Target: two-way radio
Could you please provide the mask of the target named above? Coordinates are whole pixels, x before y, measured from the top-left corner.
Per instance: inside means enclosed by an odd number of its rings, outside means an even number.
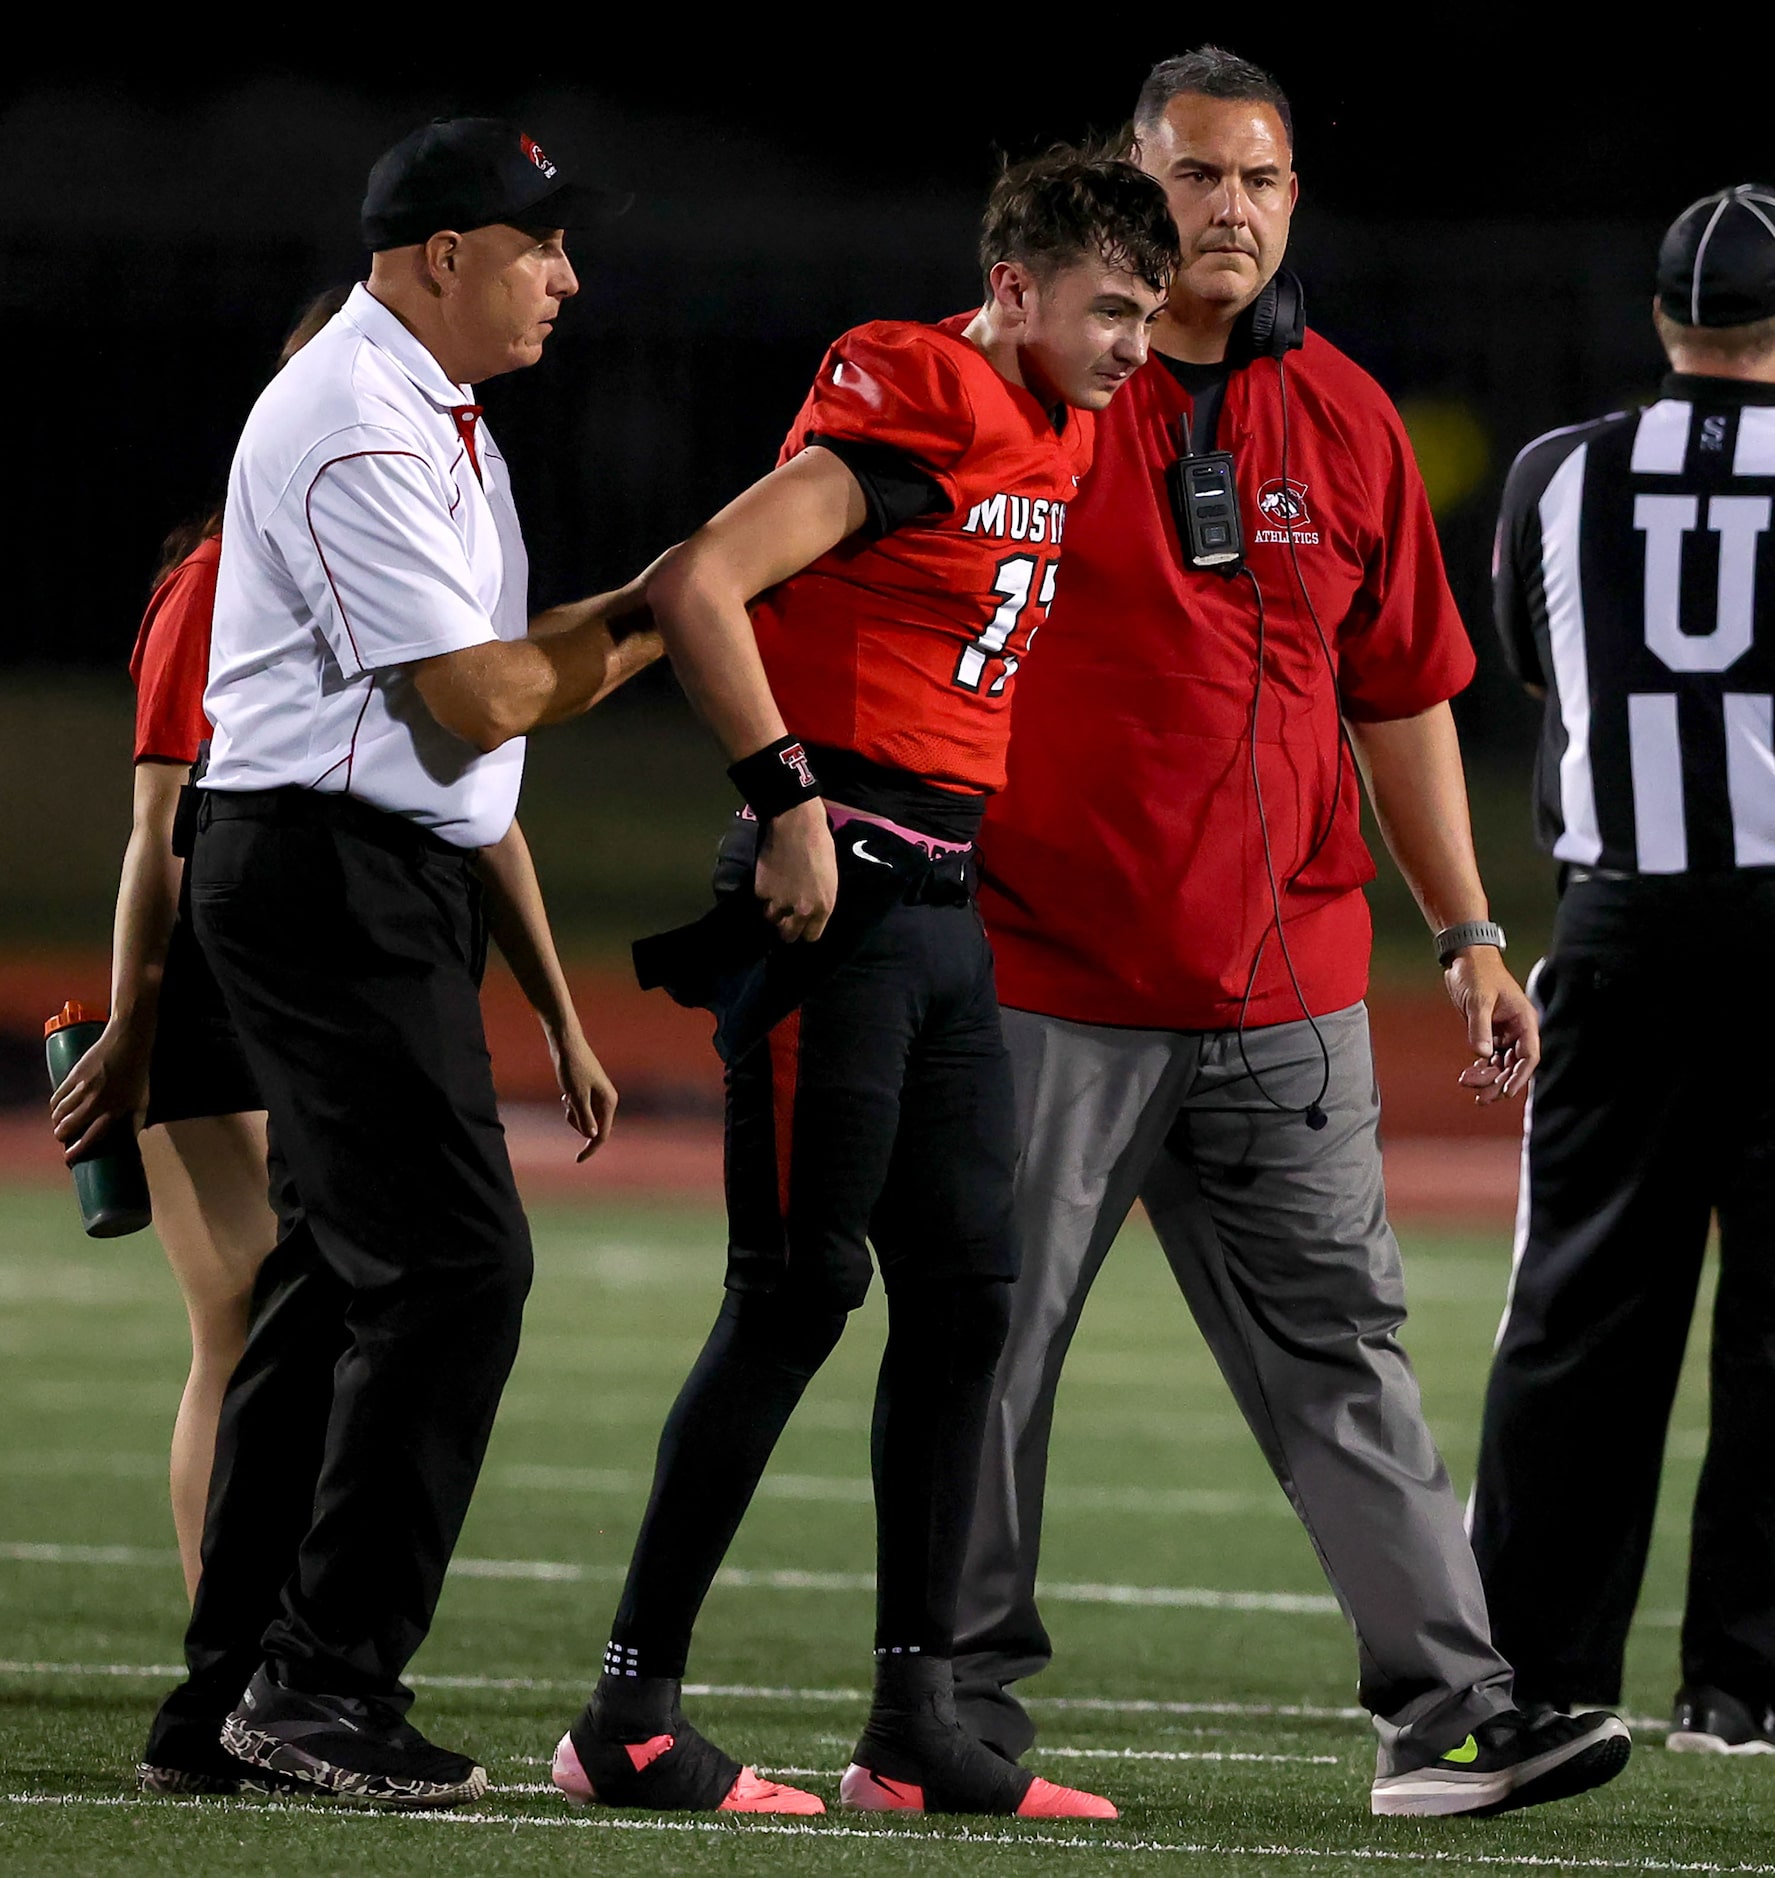
[[[1179,417],[1179,457],[1166,470],[1167,489],[1187,565],[1231,578],[1245,569],[1245,542],[1233,454],[1225,450],[1195,451],[1191,417],[1186,413]],[[1273,357],[1285,372],[1285,354],[1304,344],[1304,297],[1298,278],[1285,268],[1279,270],[1235,325],[1226,349],[1227,366],[1237,368],[1261,357]]]
[[[1231,576],[1244,565],[1244,538],[1238,498],[1234,457],[1226,450],[1193,453],[1190,420],[1186,413],[1179,418],[1180,456],[1166,470],[1167,483],[1186,562],[1194,568]]]

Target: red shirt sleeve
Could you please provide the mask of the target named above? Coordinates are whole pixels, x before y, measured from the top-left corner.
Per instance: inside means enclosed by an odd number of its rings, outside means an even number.
[[[1347,716],[1360,721],[1384,721],[1414,716],[1457,695],[1471,680],[1477,667],[1472,646],[1449,587],[1429,502],[1404,426],[1389,401],[1377,395],[1378,410],[1364,449],[1375,476],[1371,485],[1376,533],[1367,574],[1338,635],[1340,700]]]
[[[937,482],[953,505],[957,493],[952,474],[973,446],[976,426],[969,391],[958,367],[910,323],[883,323],[856,329],[840,338],[829,350],[782,452],[782,461],[798,453],[812,437],[821,436],[886,446],[900,452]]]
[[[196,760],[200,745],[212,731],[201,705],[207,677],[220,550],[219,539],[206,540],[169,574],[151,597],[129,665],[137,689],[135,761],[154,758],[189,764]]]

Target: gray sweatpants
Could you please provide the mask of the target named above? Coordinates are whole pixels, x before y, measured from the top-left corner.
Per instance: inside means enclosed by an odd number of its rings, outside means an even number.
[[[1406,1314],[1400,1256],[1385,1214],[1376,1089],[1365,1006],[1357,1005],[1318,1020],[1331,1060],[1322,1131],[1274,1104],[1302,1109],[1318,1095],[1323,1069],[1318,1045],[1304,1020],[1245,1031],[1206,1034],[1097,1027],[1006,1009],[1003,1027],[1014,1064],[1021,1149],[1016,1198],[1024,1271],[1013,1291],[1013,1323],[997,1375],[958,1625],[957,1687],[967,1724],[1003,1750],[1019,1755],[1034,1741],[1034,1725],[1006,1686],[1045,1668],[1053,1653],[1034,1595],[1056,1385],[1088,1291],[1137,1196],[1144,1204],[1182,1292],[1248,1423],[1307,1531],[1360,1646],[1360,1696],[1381,1735],[1383,1764],[1417,1765],[1458,1744],[1472,1727],[1511,1705],[1511,1671],[1492,1645],[1481,1585],[1446,1471],[1423,1420],[1417,1382],[1396,1336]]]

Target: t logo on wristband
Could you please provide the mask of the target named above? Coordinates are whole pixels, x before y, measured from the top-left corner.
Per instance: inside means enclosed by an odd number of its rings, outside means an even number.
[[[796,741],[778,752],[780,762],[794,771],[797,782],[810,792],[816,790],[817,786],[812,769],[802,744]]]
[[[819,795],[821,790],[804,746],[799,740],[785,736],[731,765],[727,773],[761,823]]]

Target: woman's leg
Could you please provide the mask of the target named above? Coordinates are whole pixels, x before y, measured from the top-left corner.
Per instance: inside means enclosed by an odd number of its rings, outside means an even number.
[[[188,1596],[194,1596],[199,1573],[203,1526],[221,1399],[244,1344],[254,1280],[276,1239],[277,1223],[268,1198],[265,1113],[254,1111],[172,1121],[145,1129],[139,1140],[153,1200],[155,1224],[183,1296],[191,1328],[192,1362],[173,1430],[170,1496]]]

